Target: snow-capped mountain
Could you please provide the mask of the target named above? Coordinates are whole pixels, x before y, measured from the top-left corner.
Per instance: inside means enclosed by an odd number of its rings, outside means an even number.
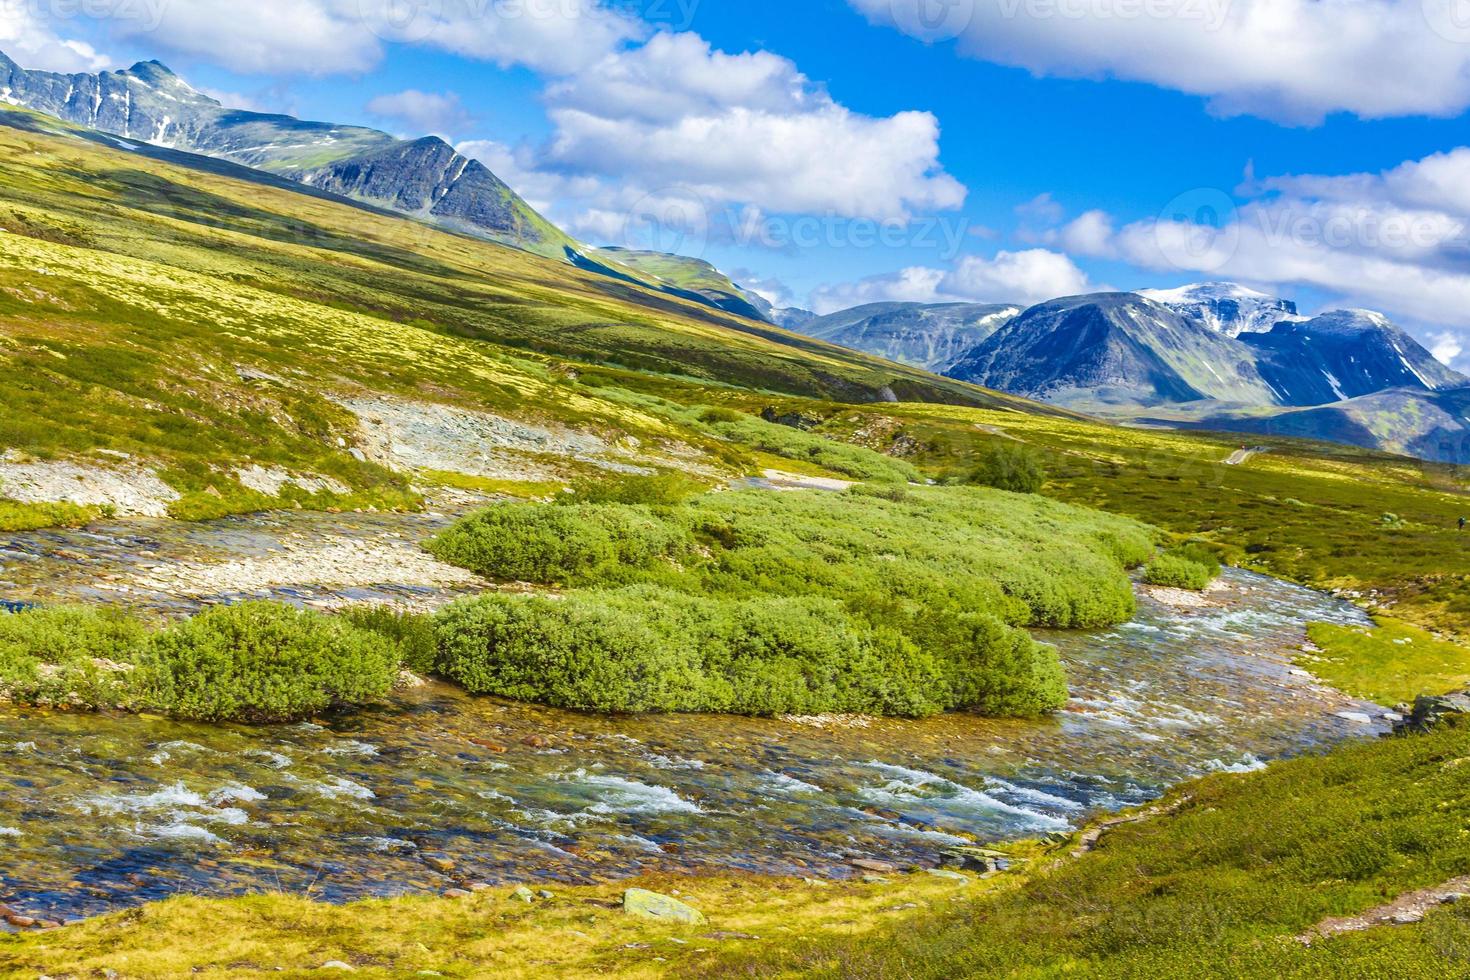
[[[1272,389],[1261,376],[1250,348],[1141,295],[1130,293],[1106,293],[1064,298],[1033,307],[1002,327],[949,371],[951,376],[1001,390],[1071,406],[1148,406],[1205,400],[1249,404],[1272,404]]]
[[[938,373],[946,373],[966,354],[1023,311],[1020,306],[987,304],[928,304],[891,302],[865,305],[811,320],[799,328],[802,332],[819,339]]]
[[[1366,310],[1344,310],[1327,313],[1310,320],[1280,322],[1268,333],[1243,334],[1239,340],[1261,353],[1261,372],[1277,394],[1280,404],[1299,406],[1323,405],[1393,389],[1414,389],[1432,392],[1464,387],[1468,380],[1442,364],[1408,334],[1381,314]]]
[[[1238,337],[1242,333],[1269,332],[1278,322],[1302,319],[1294,302],[1274,297],[1232,282],[1212,282],[1189,285],[1167,290],[1141,290],[1139,294],[1230,337]]]
[[[1268,332],[1243,332],[1238,337],[1139,294],[1113,293],[1059,299],[1027,310],[962,358],[949,375],[963,380],[1080,409],[1096,408],[1125,413],[1131,408],[1209,403],[1256,408],[1321,406],[1393,389],[1431,393],[1466,387],[1470,380],[1439,363],[1423,346],[1381,314],[1362,310],[1336,311],[1308,320],[1298,317],[1277,322]]]

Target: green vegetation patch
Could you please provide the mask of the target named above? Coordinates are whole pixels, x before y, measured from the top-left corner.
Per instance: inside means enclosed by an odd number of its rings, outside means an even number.
[[[1127,568],[1145,560],[1154,548],[1153,532],[1141,524],[1037,498],[977,489],[882,486],[831,493],[725,492],[672,504],[602,503],[517,504],[494,507],[459,522],[426,545],[438,557],[494,579],[579,589],[557,600],[499,596],[463,603],[441,616],[441,672],[472,690],[562,706],[607,711],[724,711],[752,714],[847,711],[914,716],[964,708],[999,715],[1036,715],[1059,707],[1066,694],[1056,655],[1017,627],[1085,628],[1125,622],[1135,609]]]
[[[1419,695],[1437,695],[1464,688],[1470,681],[1470,648],[1443,640],[1426,631],[1391,619],[1379,618],[1376,630],[1321,623],[1310,625],[1309,638],[1323,652],[1301,658],[1300,664],[1338,689],[1386,705],[1411,702]]]
[[[869,626],[832,599],[775,597],[712,599],[646,586],[616,591],[580,591],[561,598],[501,594],[462,601],[439,615],[440,672],[474,692],[581,710],[612,712],[718,712],[760,716],[834,712],[919,717],[959,708],[1012,716],[1034,716],[1058,709],[1066,700],[1065,678],[1054,652],[986,614],[938,616],[926,621],[922,646],[891,628]]]
[[[126,611],[101,607],[47,607],[0,615],[0,698],[26,704],[156,711],[183,719],[259,723],[293,721],[379,699],[390,691],[401,663],[411,657],[423,662],[421,624],[407,618],[395,623],[391,614],[361,615],[366,630],[349,621],[266,601],[209,609],[193,618],[154,632]]]
[[[180,718],[205,721],[241,720],[256,723],[292,721],[381,698],[390,691],[398,671],[398,652],[392,643],[375,633],[354,628],[346,621],[264,601],[210,609],[154,636],[139,664],[137,687],[139,698]]]
[[[1150,585],[1198,591],[1203,591],[1221,574],[1222,568],[1220,561],[1212,551],[1200,544],[1189,544],[1170,549],[1147,564],[1144,571],[1144,581]]]

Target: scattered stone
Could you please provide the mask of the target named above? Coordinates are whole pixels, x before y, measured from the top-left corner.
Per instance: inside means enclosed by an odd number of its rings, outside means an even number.
[[[490,890],[493,888],[489,883],[477,882],[465,886],[471,893],[478,893]]]
[[[436,856],[425,856],[423,859],[425,864],[434,869],[443,872],[447,872],[453,870],[455,866],[455,862],[447,858]]]
[[[863,875],[861,880],[866,884],[873,884],[886,885],[892,883],[891,879],[877,875],[870,874]]]
[[[699,938],[704,939],[718,941],[759,941],[760,937],[752,934],[737,932],[716,931],[699,935]]]
[[[505,746],[491,741],[476,738],[472,738],[468,740],[473,744],[497,754],[505,754],[508,750]]]
[[[623,909],[625,913],[647,919],[696,925],[703,925],[708,921],[700,911],[685,903],[669,896],[638,888],[626,890],[623,897]]]
[[[954,871],[942,869],[928,869],[927,874],[933,877],[969,885],[973,880],[967,875]]]
[[[549,890],[543,889],[536,893],[538,898],[545,900],[550,900],[555,898],[555,894]]]
[[[796,412],[781,414],[771,407],[767,407],[762,411],[761,416],[766,422],[803,431],[810,431],[822,425],[822,420]]]
[[[450,888],[442,893],[444,898],[451,899],[462,899],[472,897],[472,892],[468,890],[459,888]]]
[[[891,863],[870,859],[854,859],[849,862],[853,867],[879,874],[889,874],[897,871],[897,867]]]
[[[527,887],[523,885],[517,887],[511,895],[512,900],[523,902],[527,904],[531,904],[535,901],[535,897],[532,891]]]
[[[543,748],[547,747],[551,744],[549,740],[540,735],[531,735],[522,739],[522,744],[536,748]]]
[[[16,914],[4,915],[4,920],[13,927],[22,929],[35,927],[37,924],[37,920],[28,916]]]
[[[349,964],[339,960],[331,960],[323,964],[321,969],[328,970],[355,971],[355,968]]]

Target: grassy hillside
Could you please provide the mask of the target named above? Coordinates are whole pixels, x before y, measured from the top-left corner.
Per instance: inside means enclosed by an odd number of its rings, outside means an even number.
[[[206,160],[198,171],[120,149],[101,148],[45,118],[7,109],[0,118],[0,258],[0,448],[25,459],[76,458],[95,466],[127,458],[154,470],[179,495],[170,512],[187,517],[254,509],[273,502],[235,480],[233,470],[257,464],[329,479],[335,490],[305,494],[307,506],[410,506],[414,498],[406,474],[361,455],[360,419],[341,403],[363,395],[404,399],[592,433],[611,446],[667,447],[684,458],[724,454],[721,443],[668,418],[605,400],[576,379],[594,367],[615,384],[652,384],[681,397],[714,383],[868,402],[884,396],[1006,404],[1022,403],[878,361],[535,256],[341,202],[234,177],[244,172]],[[10,526],[63,521],[83,514],[0,506],[0,523]]]

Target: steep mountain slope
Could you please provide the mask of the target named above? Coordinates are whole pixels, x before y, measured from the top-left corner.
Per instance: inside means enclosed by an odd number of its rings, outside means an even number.
[[[986,340],[998,329],[1021,312],[1021,307],[1011,305],[887,303],[865,305],[811,320],[800,327],[800,331],[815,337],[891,360],[941,373],[947,372],[968,352]]]
[[[739,286],[712,264],[701,259],[667,253],[610,247],[587,250],[588,257],[612,267],[628,268],[640,274],[645,282],[668,291],[737,315],[759,320],[769,320],[770,305]]]
[[[1065,298],[1033,307],[1003,326],[947,373],[954,377],[1067,406],[1142,406],[1209,400],[1246,404],[1274,404],[1275,396],[1259,372],[1251,349],[1136,293],[1112,293]]]
[[[125,71],[67,75],[26,70],[0,52],[0,99],[120,137],[215,157],[263,170],[331,192],[453,226],[540,254],[559,258],[576,243],[549,223],[483,165],[464,157],[436,136],[407,142],[368,128],[298,120],[291,117],[230,109],[194,89],[158,61],[142,62]]]
[[[158,61],[143,62],[123,71],[68,75],[24,69],[0,51],[0,100],[116,137],[115,144],[127,148],[147,145],[207,156],[252,168],[313,188],[553,258],[564,259],[587,270],[647,286],[755,319],[768,319],[736,288],[730,297],[722,297],[720,288],[685,288],[677,274],[667,281],[648,269],[659,264],[649,252],[641,269],[620,261],[620,256],[582,245],[548,221],[483,164],[465,157],[437,136],[404,141],[370,128],[300,120],[288,116],[231,109],[194,89]],[[669,268],[704,266],[699,261],[667,256]],[[696,276],[724,277],[710,267]]]
[[[1237,337],[1244,333],[1270,331],[1279,321],[1299,319],[1297,305],[1290,301],[1277,298],[1228,281],[1196,284],[1167,290],[1141,290],[1138,294],[1169,308],[1183,316],[1200,322],[1226,336]]]
[[[1277,394],[1279,403],[1298,406],[1321,405],[1396,388],[1415,388],[1429,392],[1464,387],[1470,380],[1443,365],[1408,334],[1380,314],[1364,310],[1333,311],[1310,320],[1280,322],[1268,333],[1241,334],[1240,341],[1260,352],[1261,372]]]
[[[569,265],[296,187],[233,164],[165,150],[126,150],[47,116],[0,106],[0,528],[86,518],[82,509],[30,511],[16,501],[15,480],[51,472],[49,494],[88,487],[70,474],[155,490],[148,509],[195,517],[303,503],[321,507],[402,506],[415,501],[414,487],[450,478],[477,489],[519,484],[554,489],[587,467],[660,465],[703,472],[727,468],[741,450],[661,404],[714,404],[744,389],[765,400],[775,392],[870,405],[895,399],[1001,405],[1021,412],[1050,410],[876,359]]]

